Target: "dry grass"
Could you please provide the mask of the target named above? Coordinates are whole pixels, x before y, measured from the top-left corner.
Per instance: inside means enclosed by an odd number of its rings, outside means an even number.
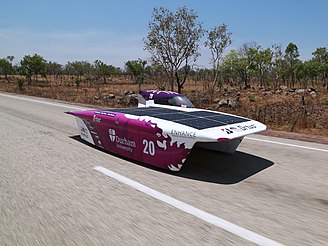
[[[258,120],[268,125],[270,129],[282,131],[289,131],[310,134],[315,134],[328,137],[328,106],[320,104],[328,98],[327,93],[319,92],[315,98],[306,93],[305,95],[301,94],[291,94],[286,95],[281,93],[277,94],[271,91],[262,91],[258,89],[242,90],[233,89],[229,92],[223,91],[217,91],[214,98],[221,99],[234,99],[240,94],[238,106],[235,108],[219,108],[217,103],[210,104],[202,99],[207,98],[207,94],[201,82],[187,82],[184,88],[184,94],[188,96],[194,103],[196,107],[207,108],[226,112],[239,115]],[[128,107],[134,105],[126,101],[123,95],[128,91],[138,93],[139,85],[132,82],[130,78],[126,77],[114,78],[105,85],[100,85],[98,90],[94,85],[90,86],[87,82],[81,83],[78,88],[73,79],[68,78],[64,81],[60,81],[53,78],[48,78],[48,83],[40,80],[36,85],[30,86],[24,85],[23,90],[19,90],[16,79],[9,83],[4,80],[0,80],[0,91],[15,93],[48,98],[90,105],[94,107]],[[143,84],[140,89],[159,89],[155,84]],[[108,100],[108,94],[116,94],[116,100]],[[304,96],[305,105],[302,105],[302,96]]]

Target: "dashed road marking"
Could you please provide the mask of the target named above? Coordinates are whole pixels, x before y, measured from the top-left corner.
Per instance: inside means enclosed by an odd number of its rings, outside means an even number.
[[[94,170],[98,171],[118,181],[131,187],[152,197],[156,199],[166,203],[182,211],[197,217],[222,229],[240,237],[254,243],[258,245],[264,245],[277,246],[282,244],[260,235],[242,227],[227,221],[216,216],[201,210],[190,205],[162,193],[146,186],[138,182],[132,180],[108,169],[101,166],[95,166]]]

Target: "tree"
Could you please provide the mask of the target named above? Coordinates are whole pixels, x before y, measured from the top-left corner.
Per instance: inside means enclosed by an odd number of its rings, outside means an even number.
[[[103,79],[103,83],[106,84],[107,80],[107,77],[111,75],[113,72],[115,68],[113,66],[105,64],[105,63],[99,60],[96,60],[93,65],[94,70],[97,89],[97,92],[100,93],[100,81],[98,81],[102,78]]]
[[[240,77],[244,84],[244,88],[249,88],[250,86],[250,80],[252,76],[255,72],[253,64],[253,60],[252,53],[249,51],[252,49],[256,49],[257,45],[258,46],[256,42],[245,42],[239,49],[238,54],[238,58],[236,64],[237,69],[239,73]]]
[[[55,62],[52,62],[50,61],[46,63],[46,74],[52,76],[56,77],[56,78],[60,75],[61,75],[63,71],[63,67],[62,65]]]
[[[113,66],[109,65],[106,64],[99,60],[96,60],[94,63],[95,72],[98,79],[100,76],[103,80],[105,85],[107,83],[106,78],[112,74],[115,68]]]
[[[188,69],[183,69],[183,79],[177,72],[183,67],[187,68],[194,62],[195,62],[200,54],[198,51],[200,38],[202,37],[204,30],[203,32],[202,24],[197,21],[198,15],[192,10],[190,10],[186,7],[181,7],[174,13],[164,7],[154,8],[151,21],[149,23],[149,31],[147,37],[144,41],[144,48],[150,52],[152,61],[155,63],[160,63],[169,77],[172,91],[174,90],[174,82],[176,82],[179,93],[182,89],[189,71]]]
[[[289,43],[285,50],[285,58],[288,65],[287,75],[290,79],[291,81],[291,85],[293,88],[295,84],[296,74],[296,64],[300,61],[297,59],[300,55],[299,54],[298,47],[293,43]]]
[[[92,66],[89,62],[85,61],[76,61],[72,62],[68,62],[65,66],[65,69],[68,74],[78,76],[78,79],[74,82],[78,83],[82,80],[82,76],[86,75],[86,74],[90,75],[91,74]]]
[[[313,57],[312,61],[313,60],[316,63],[318,71],[318,75],[320,76],[323,81],[323,85],[327,86],[326,87],[327,92],[328,90],[328,80],[327,82],[328,76],[328,55],[327,48],[325,47],[319,47],[321,48],[317,48],[315,52],[312,53]]]
[[[272,53],[273,57],[272,66],[272,71],[271,75],[273,76],[274,82],[274,87],[275,89],[279,87],[280,85],[281,80],[285,81],[285,73],[284,71],[286,67],[286,61],[285,61],[281,45],[275,44],[273,44],[272,47]]]
[[[218,80],[219,76],[219,71],[221,59],[225,50],[231,43],[231,34],[232,33],[228,32],[227,25],[223,24],[223,25],[216,27],[214,27],[211,31],[207,31],[207,39],[205,42],[205,47],[209,48],[211,52],[211,61],[213,69],[212,71],[213,73],[213,77],[211,82],[209,82],[209,91],[211,98],[211,102],[213,99],[213,97]]]
[[[156,84],[159,90],[166,90],[167,79],[167,75],[162,65],[158,63],[153,63],[145,67],[145,78],[146,76],[148,77]]]
[[[140,58],[137,60],[130,60],[125,63],[126,71],[127,73],[131,74],[133,81],[139,83],[139,88],[144,81],[145,67],[147,63],[147,61],[145,60],[141,60]]]
[[[30,56],[28,55],[24,56],[20,63],[21,65],[21,74],[25,76],[28,80],[28,85],[31,85],[32,81],[32,76],[36,76],[36,80],[38,75],[41,75],[46,78],[46,60],[38,54],[34,54],[36,55]]]
[[[9,82],[10,82],[8,78],[8,74],[10,74],[13,70],[13,68],[11,62],[13,60],[11,60],[7,58],[9,57],[0,59],[0,74],[5,76],[5,79]]]
[[[242,67],[240,64],[239,60],[240,56],[239,52],[235,50],[230,50],[230,52],[226,55],[223,58],[220,67],[220,69],[222,73],[223,78],[232,86],[236,85],[237,80],[238,82],[238,77],[240,77],[240,70]]]
[[[260,46],[257,46],[257,47],[249,49],[248,54],[251,64],[251,66],[255,71],[258,75],[260,83],[260,87],[266,87],[267,83],[267,79],[269,75],[271,69],[272,63],[272,59],[273,55],[271,50],[269,49],[271,48],[264,49]]]

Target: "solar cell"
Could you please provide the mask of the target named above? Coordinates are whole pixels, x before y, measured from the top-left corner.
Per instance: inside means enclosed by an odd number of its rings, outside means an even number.
[[[202,111],[186,112],[172,109],[152,107],[148,107],[146,108],[126,108],[109,110],[109,111],[135,115],[140,116],[148,116],[165,120],[181,124],[195,128],[199,130],[231,124],[245,122],[250,120],[240,117],[227,115],[217,112]]]
[[[199,130],[209,128],[221,126],[225,125],[224,123],[207,119],[208,118],[195,118],[191,120],[190,119],[182,120],[178,122],[176,123],[178,123],[195,128]]]
[[[194,116],[201,117],[206,117],[215,116],[222,115],[222,114],[218,112],[218,113],[206,111],[196,111],[192,112],[189,112],[189,114]]]

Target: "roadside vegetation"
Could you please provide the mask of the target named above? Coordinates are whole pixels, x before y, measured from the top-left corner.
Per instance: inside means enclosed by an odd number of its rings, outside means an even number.
[[[100,60],[90,61],[72,61],[62,64],[52,61],[46,61],[40,54],[26,55],[17,63],[13,64],[15,57],[11,56],[0,58],[0,90],[88,104],[103,107],[124,107],[136,105],[136,95],[139,89],[152,89],[171,90],[181,92],[189,96],[196,106],[238,114],[261,121],[274,129],[303,132],[310,132],[328,136],[328,52],[326,47],[319,47],[313,51],[311,59],[305,61],[299,60],[300,52],[296,44],[291,42],[285,47],[274,43],[269,47],[263,47],[255,42],[246,42],[238,50],[227,50],[232,41],[232,34],[225,23],[208,30],[204,29],[195,12],[183,6],[175,12],[162,8],[155,8],[149,24],[149,31],[144,40],[144,47],[150,54],[149,60],[136,59],[127,61],[119,68]],[[211,52],[210,68],[197,66],[197,58],[201,55],[198,48],[201,44]]]

